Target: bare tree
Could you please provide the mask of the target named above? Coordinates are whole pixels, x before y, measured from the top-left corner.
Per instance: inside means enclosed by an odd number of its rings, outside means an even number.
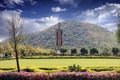
[[[21,44],[21,42],[23,38],[22,34],[23,35],[22,33],[23,29],[23,19],[18,15],[14,15],[16,16],[12,16],[11,18],[12,19],[8,21],[8,29],[10,37],[10,40],[13,44],[15,54],[17,69],[19,73],[20,71],[19,60],[17,47],[20,42]]]

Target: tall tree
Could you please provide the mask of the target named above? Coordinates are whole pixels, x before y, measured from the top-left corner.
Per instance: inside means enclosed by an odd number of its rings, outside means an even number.
[[[8,21],[8,29],[10,37],[10,39],[13,44],[15,55],[16,59],[16,63],[18,72],[20,72],[20,68],[19,64],[18,53],[17,47],[20,42],[21,42],[23,38],[22,39],[23,35],[22,37],[23,23],[23,19],[18,15],[14,15],[16,16],[12,16],[11,18],[12,19]]]
[[[118,17],[117,30],[116,34],[117,40],[117,42],[120,43],[120,11],[118,11]]]

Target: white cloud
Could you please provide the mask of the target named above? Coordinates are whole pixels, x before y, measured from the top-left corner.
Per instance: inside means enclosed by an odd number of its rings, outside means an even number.
[[[7,7],[2,4],[0,4],[0,7]]]
[[[59,20],[57,17],[49,16],[51,17],[44,17],[37,19],[25,19],[25,25],[24,23],[25,29],[25,30],[27,33],[31,33],[44,30],[47,28],[56,24],[60,21]],[[62,20],[61,19],[61,21],[62,21]]]
[[[33,0],[30,0],[30,1],[31,5],[35,5],[37,2]],[[29,0],[28,0],[28,1],[29,1]]]
[[[0,7],[7,7],[12,8],[10,7],[15,7],[15,5],[22,5],[26,2],[28,2],[32,5],[35,5],[37,2],[33,0],[3,0],[3,4],[0,4]]]
[[[116,31],[113,29],[116,29],[116,27],[114,24],[117,22],[117,18],[116,13],[117,15],[118,10],[120,10],[120,4],[108,4],[107,2],[107,4],[97,8],[89,10],[87,10],[83,12],[79,15],[79,19],[81,19],[83,21],[92,23],[100,25],[103,27],[107,28],[108,30],[113,31],[111,30]],[[112,25],[107,25],[110,24]],[[112,26],[113,24],[113,27],[110,26]],[[113,28],[114,26],[115,28]]]
[[[17,4],[18,5],[22,5],[24,2],[24,0],[4,0],[4,5],[5,3],[8,7],[12,7]]]
[[[77,5],[78,5],[80,0],[57,0],[55,1],[59,1],[60,4],[67,4],[71,5],[75,7],[77,7]]]
[[[64,7],[63,9],[59,7],[52,7],[51,10],[53,12],[59,12],[66,11],[66,9]]]
[[[54,25],[58,23],[59,21],[63,21],[61,19],[59,20],[57,17],[51,16],[47,17],[44,17],[36,19],[24,18],[23,17],[24,21],[24,25],[23,23],[24,28],[24,32],[29,33],[31,33],[44,30],[49,27]],[[7,20],[10,20],[13,15],[21,15],[21,11],[16,10],[18,11],[12,11],[4,10],[6,11],[1,11],[0,14],[0,40],[2,40],[8,37],[7,24]]]
[[[7,22],[7,21],[12,19],[10,18],[14,15],[20,15],[21,13],[17,11],[10,11],[7,10],[0,12],[0,39],[2,39],[2,40],[6,38],[7,36],[8,38],[8,33],[7,28],[8,27]]]

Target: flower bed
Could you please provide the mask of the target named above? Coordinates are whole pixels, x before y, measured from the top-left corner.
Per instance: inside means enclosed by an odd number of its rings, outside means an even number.
[[[36,73],[22,72],[19,73],[15,72],[2,72],[4,73],[0,73],[0,80],[120,80],[120,74],[115,72],[104,72],[106,73],[100,72],[91,73],[89,72],[76,72],[78,73],[74,72],[63,72],[49,73],[51,74],[45,73]]]

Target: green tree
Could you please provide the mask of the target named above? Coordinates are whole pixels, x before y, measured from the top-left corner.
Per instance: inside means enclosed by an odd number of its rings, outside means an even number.
[[[55,55],[56,53],[55,49],[49,49],[50,53],[50,55]]]
[[[67,51],[67,49],[65,48],[61,48],[60,51],[62,53],[63,57],[64,55]]]
[[[24,46],[20,44],[19,44],[17,48],[18,52],[22,58],[23,57],[26,56],[26,46]]]
[[[77,54],[77,49],[73,48],[75,49],[71,49],[71,55],[73,55]]]
[[[0,54],[3,54],[4,53],[4,49],[2,44],[0,42]],[[0,55],[0,57],[1,57],[1,56]]]
[[[35,54],[35,50],[37,50],[31,45],[27,45],[28,53],[30,55],[34,55]]]
[[[6,43],[5,48],[4,46],[5,50],[5,55],[6,59],[8,57],[12,57],[10,56],[14,55],[14,51],[12,45],[10,43]]]
[[[90,51],[90,55],[98,55],[98,51],[97,48],[91,48]]]
[[[84,56],[88,54],[88,50],[84,47],[80,49],[81,56],[82,55]]]
[[[111,49],[113,50],[112,51],[113,55],[117,56],[119,52],[119,49],[115,47]]]
[[[117,40],[117,42],[120,43],[120,12],[118,13],[118,17],[117,30],[116,34]]]
[[[109,49],[108,48],[104,48],[103,51],[102,55],[105,56],[109,56]]]
[[[0,42],[0,54],[3,54],[4,53],[4,49],[2,44]]]

